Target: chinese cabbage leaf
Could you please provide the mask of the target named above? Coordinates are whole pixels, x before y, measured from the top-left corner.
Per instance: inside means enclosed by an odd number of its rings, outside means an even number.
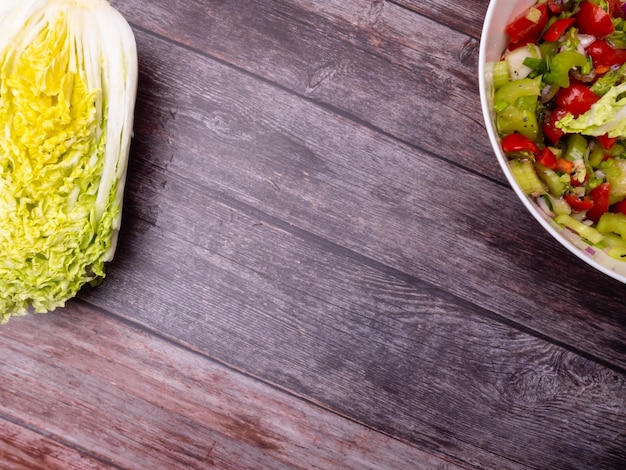
[[[83,285],[100,281],[105,276],[105,263],[113,259],[120,225],[123,194],[131,136],[137,83],[137,56],[134,36],[127,22],[106,0],[0,0],[0,318],[4,323],[13,315],[54,310],[75,296]]]

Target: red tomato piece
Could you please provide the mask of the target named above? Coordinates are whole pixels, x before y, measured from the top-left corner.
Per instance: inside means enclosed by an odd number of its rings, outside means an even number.
[[[567,193],[564,197],[566,201],[570,206],[573,211],[578,212],[586,211],[592,208],[594,203],[589,196],[580,197],[572,193]]]
[[[576,117],[584,113],[590,109],[593,104],[599,100],[599,97],[586,86],[578,83],[572,83],[569,87],[559,89],[555,97],[557,105],[570,113]]]
[[[510,42],[515,44],[536,41],[548,22],[549,14],[546,4],[530,6],[526,11],[516,18],[505,27],[505,31],[509,36]]]
[[[585,173],[582,181],[579,181],[578,177],[574,174],[573,173],[570,177],[570,183],[572,187],[578,187],[583,185],[587,182],[589,178],[589,174],[585,170]]]
[[[605,39],[597,39],[585,49],[585,53],[592,58],[594,67],[610,67],[614,65],[620,65],[626,62],[626,49],[614,49]]]
[[[617,142],[617,137],[613,137],[613,138],[609,137],[608,134],[603,134],[605,135],[598,136],[597,139],[601,145],[605,150],[610,150]]]
[[[607,0],[608,10],[610,16],[614,18],[618,18],[622,16],[621,4],[620,0]]]
[[[540,164],[553,170],[557,170],[558,167],[556,155],[546,146],[541,152],[540,156],[535,160]]]
[[[589,192],[589,198],[593,201],[593,205],[587,212],[586,217],[596,223],[597,223],[601,216],[609,210],[610,183],[604,182]]]
[[[626,63],[626,49],[615,49],[614,51],[614,55],[613,62],[614,60],[614,65],[621,65],[625,63]]]
[[[548,138],[553,145],[556,145],[560,139],[564,134],[562,130],[556,126],[556,123],[566,115],[568,114],[568,111],[562,108],[555,108],[551,113],[549,119],[544,121],[542,128],[545,137]]]
[[[592,35],[599,37],[605,36],[613,33],[614,29],[612,19],[609,13],[601,7],[589,1],[583,1],[580,5],[580,9],[576,16],[576,23],[581,33]]]
[[[539,155],[540,151],[537,145],[534,141],[523,135],[518,133],[514,133],[506,136],[502,139],[502,148],[505,153],[529,153],[534,159]]]
[[[542,36],[542,39],[549,42],[553,42],[558,40],[566,31],[569,28],[575,23],[576,19],[577,18],[572,17],[568,18],[562,18],[557,20],[546,30]]]
[[[626,215],[626,200],[622,200],[611,207],[611,211],[617,213],[621,213]]]

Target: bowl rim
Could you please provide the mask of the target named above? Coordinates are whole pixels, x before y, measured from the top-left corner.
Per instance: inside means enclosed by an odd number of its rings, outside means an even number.
[[[490,68],[487,60],[490,30],[502,2],[498,0],[490,0],[481,32],[478,63],[478,72],[480,100],[485,127],[495,155],[510,185],[526,208],[548,233],[569,251],[584,262],[590,265],[599,271],[621,282],[626,284],[626,261],[620,261],[609,256],[601,250],[586,243],[576,234],[570,230],[559,226],[532,201],[521,189],[515,180],[508,164],[508,160],[500,146],[500,139],[496,131],[492,112],[493,108],[492,101],[493,88],[489,81]],[[511,19],[537,0],[519,0],[514,3],[508,0],[511,11]]]

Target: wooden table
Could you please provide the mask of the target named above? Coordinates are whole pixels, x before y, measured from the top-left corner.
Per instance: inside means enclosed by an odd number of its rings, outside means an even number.
[[[623,284],[585,265],[544,232],[511,191],[490,147],[480,111],[477,72],[479,40],[488,0],[396,0],[114,0],[135,31],[140,59],[140,83],[122,232],[117,254],[104,283],[52,314],[14,318],[1,329],[0,468],[89,469],[293,468],[314,469],[626,469],[626,313]]]

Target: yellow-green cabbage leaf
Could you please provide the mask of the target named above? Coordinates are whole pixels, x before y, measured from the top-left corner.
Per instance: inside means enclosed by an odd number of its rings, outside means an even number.
[[[128,23],[104,0],[0,0],[0,318],[3,323],[12,315],[53,310],[77,294],[84,284],[102,279],[105,274],[105,263],[112,259],[120,226],[123,193],[131,135],[137,82],[137,58],[134,37]]]

